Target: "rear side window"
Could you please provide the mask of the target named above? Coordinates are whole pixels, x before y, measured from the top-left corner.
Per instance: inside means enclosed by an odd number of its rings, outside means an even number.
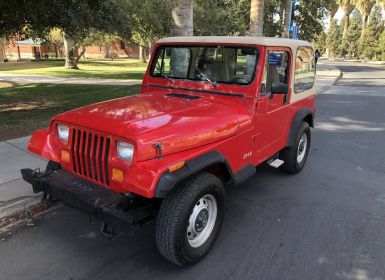
[[[308,47],[300,47],[297,51],[296,61],[295,66],[295,81],[294,85],[295,93],[299,93],[313,88],[315,80],[315,66],[314,53],[312,48]]]

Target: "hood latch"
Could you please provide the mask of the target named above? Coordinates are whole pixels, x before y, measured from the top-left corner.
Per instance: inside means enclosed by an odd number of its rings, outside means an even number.
[[[157,151],[157,155],[161,161],[163,158],[162,145],[161,143],[157,143],[155,144],[154,145],[154,146]]]

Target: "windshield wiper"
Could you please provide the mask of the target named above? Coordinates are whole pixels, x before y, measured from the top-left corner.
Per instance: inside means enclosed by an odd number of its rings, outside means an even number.
[[[201,78],[202,78],[209,83],[215,88],[216,88],[217,84],[210,79],[206,73],[197,67],[195,67],[195,69],[199,74]]]

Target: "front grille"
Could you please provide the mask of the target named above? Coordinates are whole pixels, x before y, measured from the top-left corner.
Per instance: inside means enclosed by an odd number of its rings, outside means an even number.
[[[110,138],[83,130],[72,128],[71,152],[73,169],[73,172],[96,183],[109,186],[109,176],[108,159],[110,147]]]

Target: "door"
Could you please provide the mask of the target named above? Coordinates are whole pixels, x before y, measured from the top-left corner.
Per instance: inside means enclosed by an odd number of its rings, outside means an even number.
[[[256,136],[256,151],[257,161],[263,161],[270,157],[283,148],[287,128],[288,108],[291,89],[290,83],[291,79],[292,55],[290,50],[285,48],[268,48],[266,52],[261,91],[258,96],[257,101],[257,111],[255,120]]]

